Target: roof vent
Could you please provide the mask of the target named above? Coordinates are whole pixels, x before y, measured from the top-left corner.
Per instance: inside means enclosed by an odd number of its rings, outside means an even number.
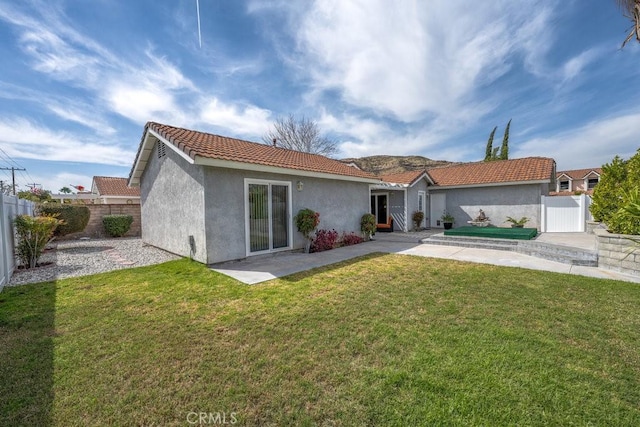
[[[160,158],[164,157],[166,154],[166,146],[164,142],[158,141],[157,148],[157,157]]]

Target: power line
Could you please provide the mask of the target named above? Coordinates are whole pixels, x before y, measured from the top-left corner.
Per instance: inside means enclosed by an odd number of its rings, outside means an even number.
[[[8,168],[4,167],[0,167],[0,170],[11,170],[12,176],[12,192],[15,197],[16,192],[15,191],[16,186],[15,183],[15,172],[16,170],[21,171],[26,171],[26,169],[24,168],[18,168],[12,167]]]

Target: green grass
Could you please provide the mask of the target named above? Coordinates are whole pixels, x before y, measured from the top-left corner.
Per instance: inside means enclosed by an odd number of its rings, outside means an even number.
[[[461,236],[482,237],[507,239],[524,240],[530,240],[536,237],[537,233],[537,229],[533,228],[509,228],[490,226],[485,227],[465,226],[444,230],[444,234],[448,236]]]
[[[246,286],[188,260],[85,277],[4,289],[0,298],[0,425],[72,426],[77,425],[188,425],[189,412],[202,412],[237,421],[236,425],[640,425],[640,287],[634,284],[534,271],[406,256],[374,255],[255,286]]]

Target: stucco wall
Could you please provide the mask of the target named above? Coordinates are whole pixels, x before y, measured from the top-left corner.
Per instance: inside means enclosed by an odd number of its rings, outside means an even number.
[[[466,226],[468,221],[476,218],[481,208],[490,219],[494,226],[506,226],[510,224],[505,222],[507,215],[518,219],[526,215],[530,220],[525,227],[540,228],[540,196],[548,193],[548,184],[531,184],[527,185],[501,186],[452,189],[430,189],[431,194],[444,191],[446,195],[446,210],[455,217],[455,227]]]
[[[209,255],[206,263],[211,263],[244,258],[246,254],[246,248],[244,194],[244,178],[290,182],[292,191],[292,217],[301,209],[309,208],[320,213],[320,229],[335,229],[339,232],[346,231],[353,231],[360,234],[360,217],[369,211],[369,195],[368,184],[288,175],[272,174],[220,168],[204,167],[204,182],[206,191],[205,222],[208,231],[207,250]],[[292,230],[294,249],[304,248],[305,240],[293,225]],[[303,182],[303,191],[297,191],[297,181]]]
[[[422,223],[422,227],[425,227],[429,222],[429,201],[426,181],[422,178],[419,182],[415,183],[412,187],[408,188],[407,193],[407,214],[408,218],[407,220],[408,230],[412,230],[414,226],[412,219],[413,213],[419,209],[418,202],[418,191],[425,191],[425,212],[424,210],[425,217]]]
[[[190,164],[171,149],[166,149],[166,155],[159,159],[154,148],[141,179],[141,194],[142,238],[144,242],[182,256],[190,256],[189,236],[194,236],[195,246],[195,252],[192,257],[201,262],[207,262],[204,210],[203,172],[201,167]]]

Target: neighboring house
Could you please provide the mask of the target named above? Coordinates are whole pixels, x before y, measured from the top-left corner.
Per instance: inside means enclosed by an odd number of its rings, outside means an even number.
[[[371,174],[332,159],[316,155],[150,122],[145,127],[129,180],[131,186],[139,185],[141,194],[142,238],[144,242],[183,256],[190,256],[199,261],[208,264],[279,251],[303,248],[305,244],[304,238],[295,228],[293,217],[300,209],[309,208],[320,213],[320,228],[360,233],[360,217],[369,210],[369,184],[380,183],[379,179]]]
[[[530,157],[519,159],[481,162],[429,169],[427,173],[435,185],[429,187],[430,226],[435,228],[442,227],[441,216],[445,210],[454,216],[457,226],[467,225],[467,221],[474,219],[481,208],[495,226],[503,225],[507,216],[518,218],[525,216],[529,218],[528,227],[541,228],[541,197],[549,194],[550,189],[555,188],[555,162],[552,158]]]
[[[421,226],[428,226],[429,222],[427,204],[428,185],[434,183],[425,170],[418,170],[380,176],[382,183],[372,185],[370,198],[371,208],[371,213],[375,215],[378,223],[386,223],[388,216],[392,216],[394,231],[410,231],[414,225],[411,220],[413,212],[422,211],[425,217]]]
[[[557,172],[556,179],[556,186],[550,194],[553,195],[572,195],[578,192],[591,195],[595,187],[599,182],[602,172],[602,168],[593,168],[591,169],[585,169],[562,171]]]
[[[128,187],[128,178],[98,176],[93,176],[91,193],[94,197],[93,204],[140,204],[140,189],[135,187]]]

